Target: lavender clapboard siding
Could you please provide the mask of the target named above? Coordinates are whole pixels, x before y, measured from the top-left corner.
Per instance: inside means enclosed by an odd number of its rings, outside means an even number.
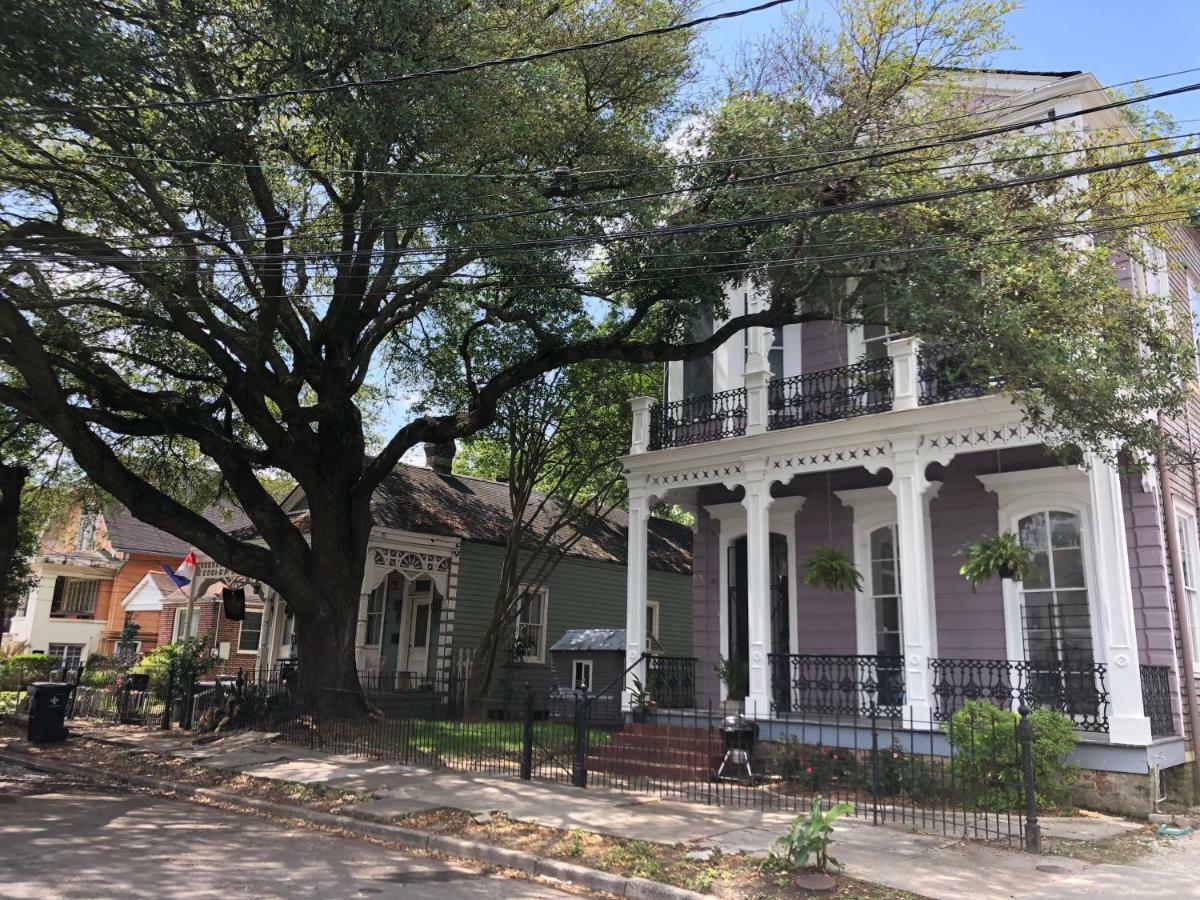
[[[1126,475],[1122,480],[1122,490],[1126,538],[1129,560],[1134,617],[1137,634],[1140,662],[1150,665],[1171,665],[1174,657],[1174,629],[1160,516],[1155,496],[1145,491],[1138,475]]]
[[[702,705],[720,702],[720,685],[714,669],[720,658],[720,544],[719,521],[713,518],[701,507],[696,513],[693,541],[693,653],[696,658],[697,702]]]
[[[994,578],[975,589],[959,571],[963,560],[956,553],[965,543],[996,532],[998,528],[998,497],[984,488],[975,476],[995,469],[995,455],[971,454],[958,457],[937,476],[942,484],[937,496],[930,501],[930,511],[938,656],[944,658],[1002,659],[1007,657],[1002,583]]]
[[[846,326],[840,322],[822,321],[806,323],[802,326],[801,351],[802,370],[804,374],[848,365],[848,343]]]
[[[803,654],[855,654],[857,642],[854,595],[846,592],[835,592],[809,587],[804,581],[804,559],[816,545],[831,546],[853,555],[852,511],[826,489],[822,478],[822,486],[809,492],[803,508],[795,516],[798,578],[796,588],[798,635],[797,652]],[[842,489],[846,485],[837,485],[835,489]]]

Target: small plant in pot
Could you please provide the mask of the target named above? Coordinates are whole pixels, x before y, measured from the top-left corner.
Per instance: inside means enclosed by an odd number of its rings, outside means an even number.
[[[657,703],[652,698],[640,679],[635,675],[632,680],[634,685],[631,694],[631,715],[634,723],[643,723],[653,716],[657,709]]]
[[[714,670],[726,689],[727,703],[737,709],[723,710],[727,713],[732,712],[741,712],[744,701],[748,694],[749,682],[749,670],[747,661],[722,658],[719,663],[714,666]]]
[[[1031,559],[1029,551],[1021,545],[1016,535],[1010,532],[1004,532],[964,546],[957,554],[966,558],[959,571],[975,588],[997,575],[1003,579],[1022,581],[1028,575]]]
[[[851,557],[842,550],[825,546],[816,546],[805,561],[806,574],[805,583],[810,587],[842,592],[851,592],[860,589],[863,583],[862,576]]]

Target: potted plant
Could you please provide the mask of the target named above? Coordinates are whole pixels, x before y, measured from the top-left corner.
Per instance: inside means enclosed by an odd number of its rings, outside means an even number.
[[[856,591],[862,587],[862,576],[851,557],[841,550],[825,546],[816,546],[805,561],[806,572],[805,581],[807,585],[813,588],[844,592]]]
[[[748,695],[749,681],[749,672],[748,663],[742,660],[728,659],[722,657],[719,663],[713,667],[721,682],[725,685],[727,698],[722,705],[722,710],[725,715],[739,714],[743,711],[744,699]]]
[[[957,554],[966,558],[959,571],[976,587],[995,576],[1020,582],[1027,576],[1031,561],[1030,552],[1021,545],[1016,535],[1010,532],[1004,532],[964,546]]]
[[[633,723],[644,723],[656,713],[657,705],[636,674],[632,679],[633,687],[631,694],[631,715]]]

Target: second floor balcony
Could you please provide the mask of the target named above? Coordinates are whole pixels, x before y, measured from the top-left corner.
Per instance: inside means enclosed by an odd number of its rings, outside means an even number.
[[[864,360],[854,364],[778,379],[748,373],[744,387],[634,409],[634,447],[652,451],[703,443],[765,430],[771,431],[981,396],[1000,388],[999,382],[965,363],[941,345],[922,345],[914,338],[903,338],[890,342],[888,357]]]

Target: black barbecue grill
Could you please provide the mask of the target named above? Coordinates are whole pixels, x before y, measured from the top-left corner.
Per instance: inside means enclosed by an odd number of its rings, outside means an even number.
[[[753,784],[754,776],[752,769],[753,752],[758,736],[759,728],[757,724],[747,720],[741,714],[724,718],[721,729],[724,755],[715,776],[716,780],[732,776],[725,776],[726,767],[733,766],[738,770],[738,778],[742,777],[740,770],[744,769],[747,781]]]

